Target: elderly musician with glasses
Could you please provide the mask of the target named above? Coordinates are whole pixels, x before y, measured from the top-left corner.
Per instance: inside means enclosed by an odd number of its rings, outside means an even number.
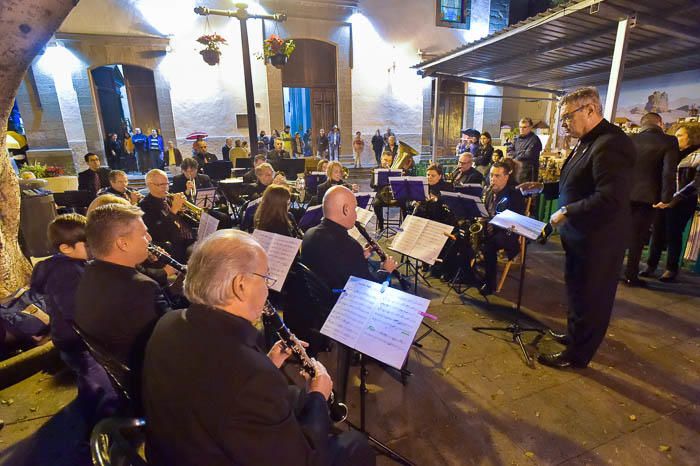
[[[358,432],[332,434],[327,402],[334,384],[322,363],[312,360],[317,374],[312,378],[306,376],[306,390],[289,385],[281,368],[292,352],[279,341],[266,353],[259,345],[259,334],[254,325],[261,317],[273,280],[268,274],[268,261],[265,251],[249,234],[235,230],[220,230],[198,243],[189,261],[184,292],[191,303],[190,308],[171,312],[158,322],[147,345],[144,363],[142,390],[147,430],[147,452],[150,465],[225,465],[240,464],[261,466],[296,465],[374,465],[376,460],[363,435]]]
[[[568,135],[578,139],[578,143],[566,160],[562,168],[559,184],[559,203],[561,208],[552,215],[550,221],[553,227],[558,228],[566,255],[565,278],[568,301],[568,334],[551,334],[556,340],[567,348],[562,352],[540,355],[539,362],[557,368],[570,367],[583,368],[587,366],[605,337],[614,302],[620,270],[623,261],[630,214],[630,194],[635,156],[634,145],[621,129],[604,119],[599,95],[595,88],[586,86],[563,97],[560,106],[562,126]]]

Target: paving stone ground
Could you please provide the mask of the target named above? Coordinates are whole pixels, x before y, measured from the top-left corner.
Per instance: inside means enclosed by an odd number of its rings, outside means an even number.
[[[472,326],[503,325],[512,318],[518,283],[516,269],[507,280],[503,292],[486,303],[472,288],[463,299],[452,294],[444,305],[445,284],[430,278],[433,288],[421,287],[418,294],[433,299],[429,311],[440,318],[433,326],[452,340],[449,345],[433,333],[422,340],[423,348],[412,348],[408,367],[413,373],[405,387],[395,373],[372,364],[368,367],[367,428],[373,435],[419,465],[694,465],[700,456],[700,277],[684,273],[677,284],[664,284],[651,279],[649,289],[619,287],[612,321],[606,338],[589,369],[559,371],[538,365],[533,369],[525,366],[519,349],[507,335],[474,333]],[[74,410],[75,388],[65,371],[54,374],[41,373],[0,392],[0,418],[6,423],[0,433],[0,465],[77,465],[84,450],[85,429]],[[548,245],[531,247],[523,303],[524,323],[561,329],[565,328],[565,304],[563,277],[563,254],[555,236]],[[359,424],[358,368],[353,366],[349,391],[350,419]],[[524,339],[531,354],[556,350],[560,347],[548,338],[530,334]],[[334,357],[323,357],[332,371]],[[382,456],[379,465],[395,464]]]

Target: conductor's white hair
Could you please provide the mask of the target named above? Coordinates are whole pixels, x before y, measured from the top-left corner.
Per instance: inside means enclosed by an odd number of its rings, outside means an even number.
[[[218,231],[196,244],[188,263],[188,268],[184,284],[184,294],[190,302],[215,307],[220,307],[229,304],[234,298],[232,282],[239,274],[256,270],[255,264],[264,256],[265,252],[256,240],[250,234],[237,230],[226,229]]]

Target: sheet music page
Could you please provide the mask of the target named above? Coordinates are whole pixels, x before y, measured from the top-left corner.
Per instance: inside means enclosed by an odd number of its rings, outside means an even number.
[[[345,345],[397,369],[402,367],[419,326],[423,318],[422,313],[428,309],[430,301],[393,288],[386,288],[382,294],[382,284],[351,276],[328,318],[321,329],[321,333]]]
[[[302,240],[282,235],[261,230],[254,230],[252,235],[260,244],[266,252],[268,257],[269,275],[276,279],[276,283],[270,289],[280,292],[291,266],[301,245]]]
[[[219,220],[204,211],[201,215],[197,235],[197,241],[201,241],[213,233],[218,229]]]
[[[505,211],[496,215],[489,223],[502,228],[513,230],[520,235],[532,240],[536,240],[541,235],[546,224],[535,219],[521,215],[509,210],[505,210]]]
[[[444,224],[426,219],[409,215],[404,221],[401,227],[401,231],[396,235],[390,249],[397,252],[433,265],[448,238],[453,228],[451,225]]]
[[[370,220],[373,218],[374,214],[373,212],[356,206],[357,217],[357,221],[360,222],[363,227],[366,227]],[[364,246],[366,242],[365,238],[362,236],[357,228],[353,226],[353,229],[348,230],[348,234],[359,243]]]

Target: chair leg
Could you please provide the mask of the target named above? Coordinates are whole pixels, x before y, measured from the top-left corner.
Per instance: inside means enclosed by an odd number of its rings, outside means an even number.
[[[506,264],[503,271],[496,290],[496,294],[500,292],[503,286],[513,262],[512,260],[509,260]]]

